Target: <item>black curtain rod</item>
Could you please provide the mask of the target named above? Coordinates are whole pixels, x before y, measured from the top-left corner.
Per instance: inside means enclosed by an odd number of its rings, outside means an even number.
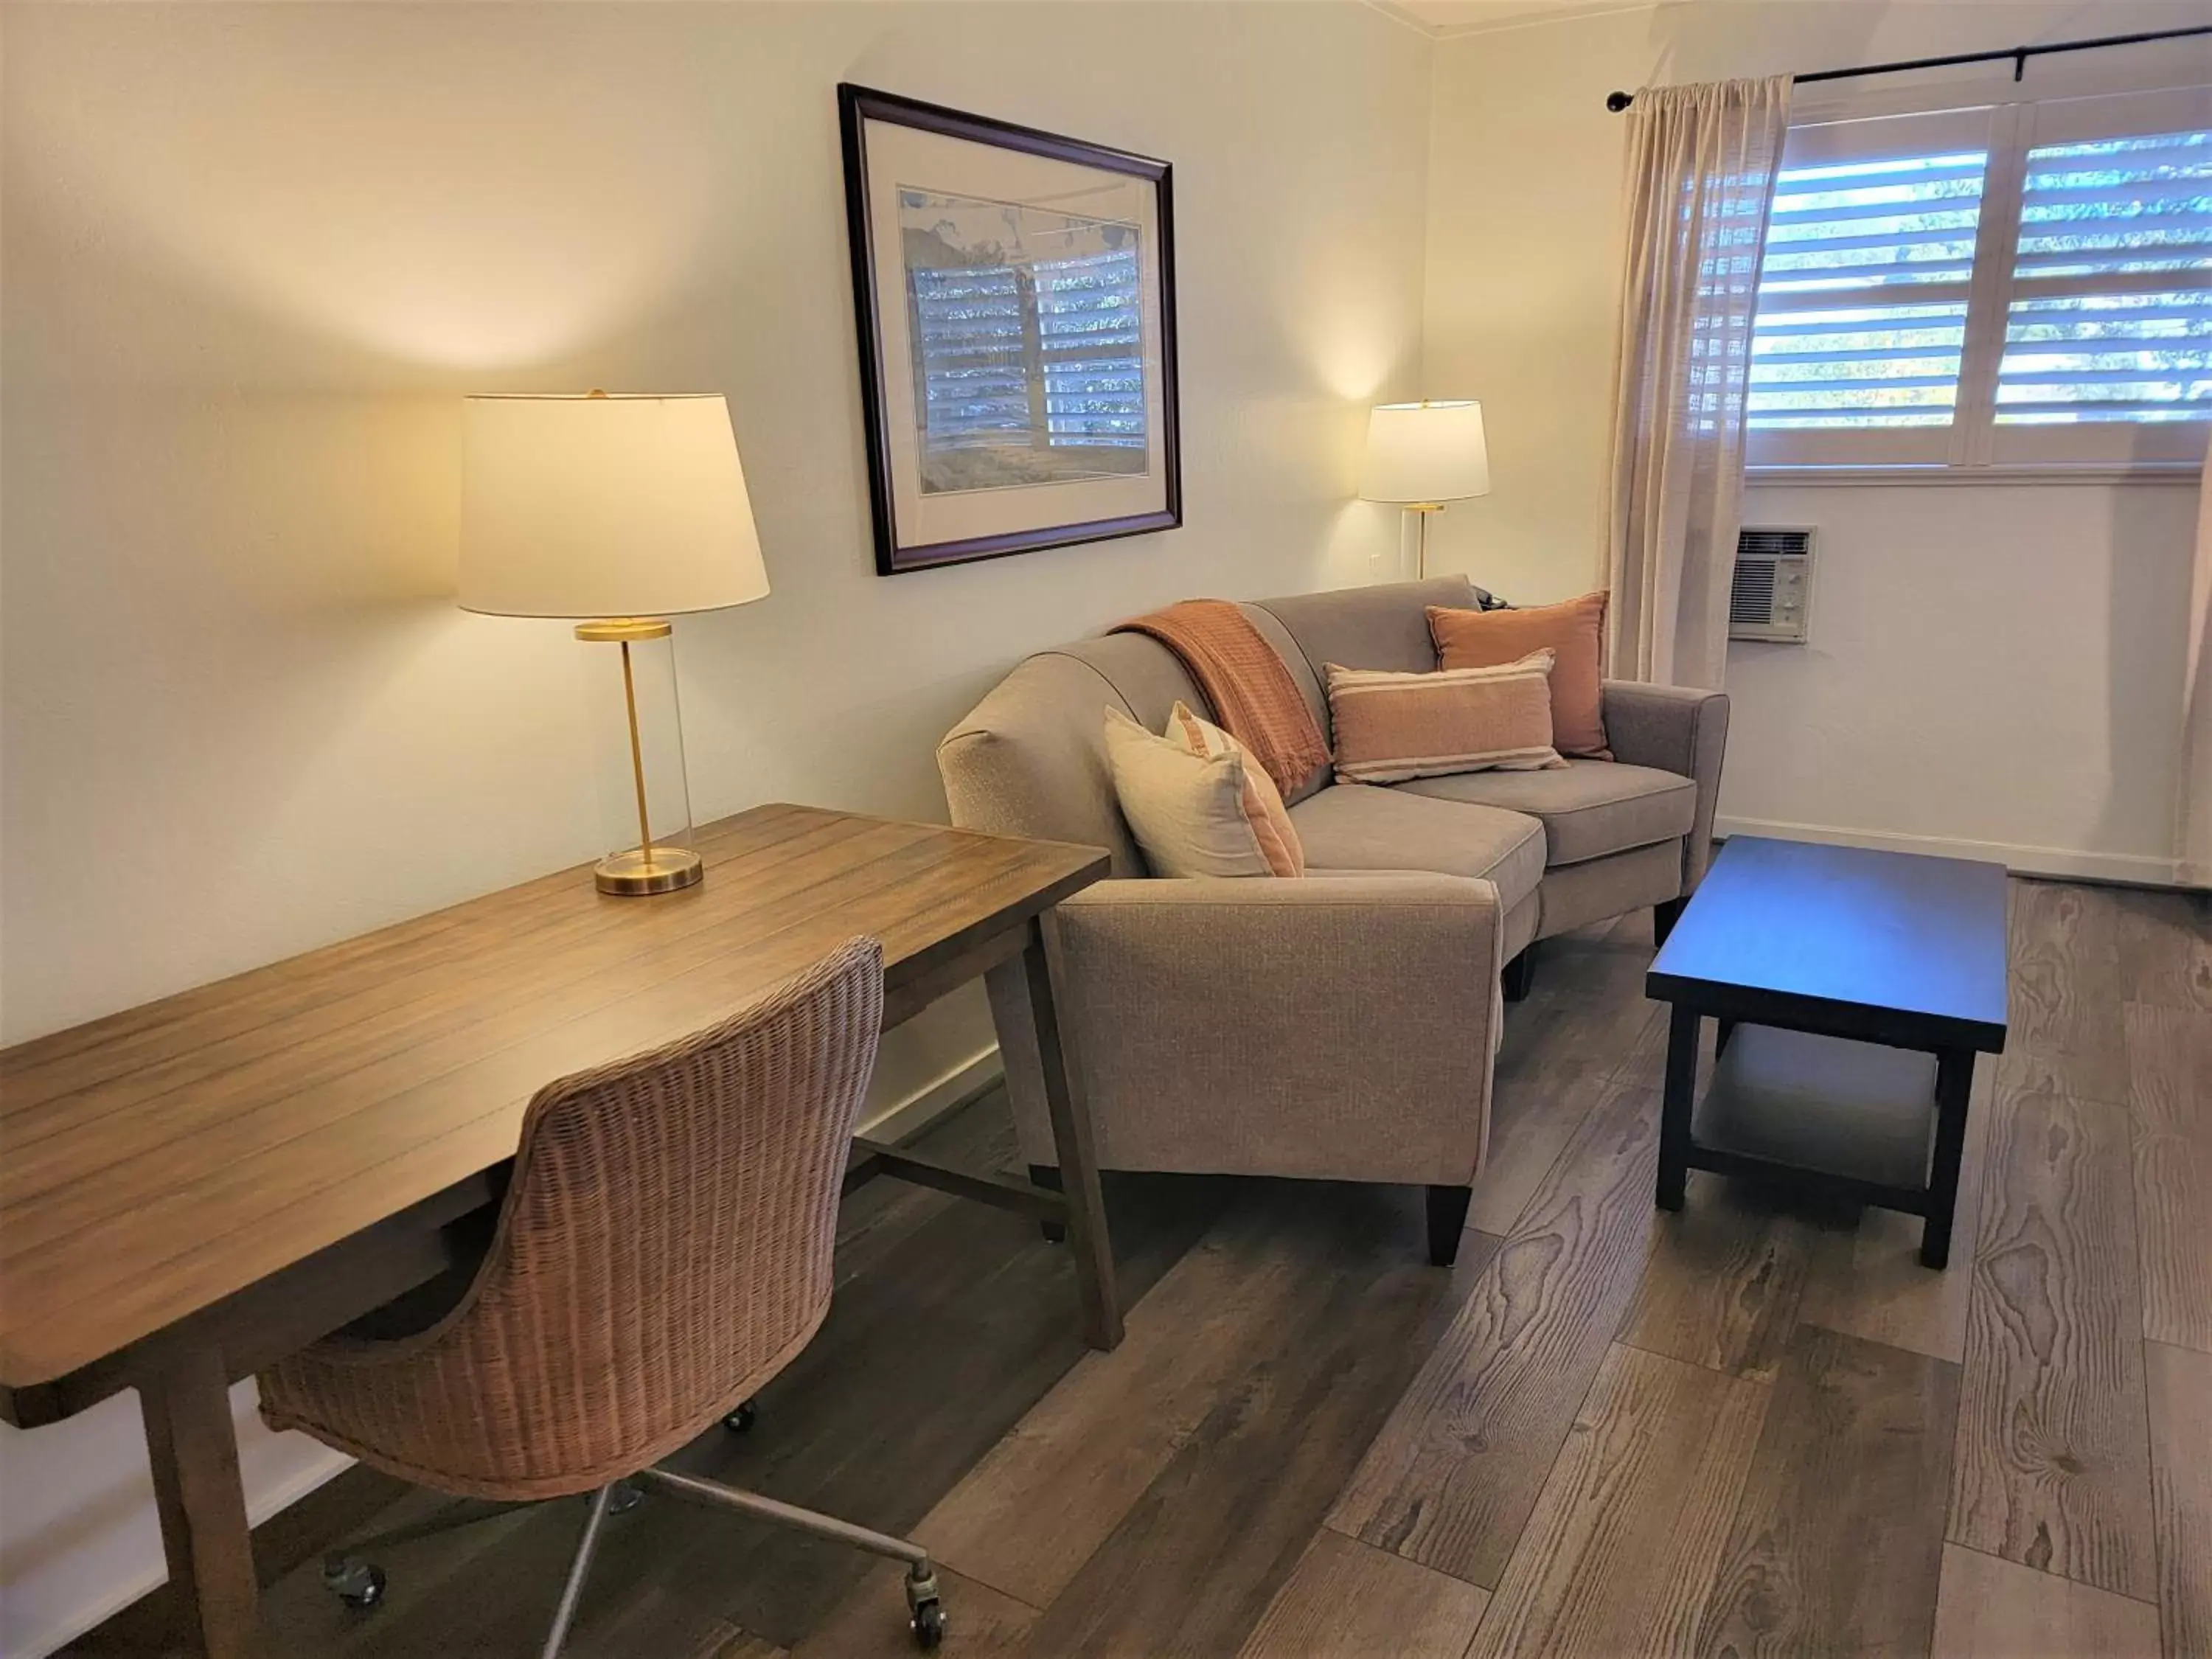
[[[2212,34],[2212,24],[2164,30],[1936,57],[1797,74],[1792,77],[1796,85],[1987,62],[2012,61],[2015,82],[2023,79],[2027,60],[2032,57],[2135,45],[2161,40]],[[1630,107],[1636,94],[1617,89],[1607,95],[1605,106],[1616,114]]]

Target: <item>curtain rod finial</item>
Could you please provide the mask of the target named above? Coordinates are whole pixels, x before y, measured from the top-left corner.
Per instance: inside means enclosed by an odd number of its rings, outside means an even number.
[[[1605,106],[1612,112],[1619,113],[1629,108],[1633,100],[1633,94],[1617,90],[1607,94]]]

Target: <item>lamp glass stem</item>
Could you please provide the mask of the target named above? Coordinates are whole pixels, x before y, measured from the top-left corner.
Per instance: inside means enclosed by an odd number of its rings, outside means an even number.
[[[1417,576],[1424,580],[1426,577],[1426,545],[1428,525],[1431,516],[1443,510],[1442,503],[1424,501],[1407,503],[1403,511],[1416,517],[1418,525],[1417,536]]]
[[[639,827],[641,858],[643,867],[649,871],[653,866],[653,843],[649,827],[647,793],[629,641],[619,641],[621,653]]]

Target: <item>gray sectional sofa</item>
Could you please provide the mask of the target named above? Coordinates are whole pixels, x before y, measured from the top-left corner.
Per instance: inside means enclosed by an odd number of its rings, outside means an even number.
[[[1725,695],[1608,681],[1603,714],[1614,761],[1575,760],[1564,770],[1460,774],[1389,787],[1335,783],[1324,768],[1285,797],[1310,870],[1298,880],[1153,879],[1119,811],[1103,746],[1103,708],[1112,703],[1157,732],[1176,699],[1212,714],[1178,659],[1150,636],[1114,633],[1038,653],[1020,664],[941,743],[937,755],[955,824],[1108,848],[1114,875],[1061,907],[1058,927],[1063,1030],[1080,1063],[1103,1167],[1410,1182],[1429,1187],[1431,1257],[1449,1260],[1486,1142],[1501,969],[1524,976],[1535,940],[1648,906],[1662,932],[1706,866],[1728,721]],[[1464,577],[1264,600],[1241,607],[1280,656],[1327,732],[1322,664],[1415,672],[1436,667],[1425,608],[1475,603]],[[1018,968],[988,981],[1024,1155],[1041,1168],[1053,1158]]]

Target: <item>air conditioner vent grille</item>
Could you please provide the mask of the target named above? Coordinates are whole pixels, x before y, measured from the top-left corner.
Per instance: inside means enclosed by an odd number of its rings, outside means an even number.
[[[1775,582],[1774,562],[1770,559],[1746,559],[1740,556],[1734,571],[1729,611],[1730,625],[1747,623],[1767,624],[1771,621]]]
[[[1808,557],[1811,549],[1812,531],[1803,528],[1782,529],[1747,527],[1740,530],[1737,552],[1739,558],[1747,556]]]

